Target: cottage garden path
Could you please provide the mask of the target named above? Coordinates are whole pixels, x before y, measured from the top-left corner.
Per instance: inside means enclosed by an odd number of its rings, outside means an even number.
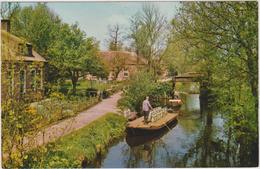
[[[77,116],[67,119],[56,124],[46,128],[41,132],[38,133],[34,139],[32,139],[24,138],[24,143],[25,145],[29,145],[30,148],[42,145],[55,140],[59,138],[83,127],[95,120],[106,114],[110,112],[118,113],[120,111],[117,107],[117,102],[121,97],[122,92],[119,92],[115,94],[106,99],[105,99],[96,105],[78,114]]]

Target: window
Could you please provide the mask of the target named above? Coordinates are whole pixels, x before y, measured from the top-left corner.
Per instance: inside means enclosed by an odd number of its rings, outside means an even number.
[[[31,73],[31,89],[34,91],[36,91],[36,87],[37,83],[36,78],[36,70],[32,70]]]
[[[124,71],[124,77],[128,77],[129,75],[128,71]]]
[[[24,70],[21,70],[20,73],[19,77],[20,81],[20,95],[21,95],[25,94],[26,90],[26,75]]]
[[[43,70],[39,69],[35,72],[37,72],[36,79],[36,88],[41,88],[42,90],[43,87],[43,85],[42,82],[43,84],[42,77],[43,79],[42,75],[42,71]]]

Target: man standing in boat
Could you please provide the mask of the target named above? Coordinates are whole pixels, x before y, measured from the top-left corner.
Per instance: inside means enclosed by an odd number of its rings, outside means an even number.
[[[146,98],[143,102],[142,106],[142,110],[144,114],[144,124],[148,124],[148,119],[150,111],[151,110],[153,109],[151,105],[150,106],[149,98],[147,95]]]

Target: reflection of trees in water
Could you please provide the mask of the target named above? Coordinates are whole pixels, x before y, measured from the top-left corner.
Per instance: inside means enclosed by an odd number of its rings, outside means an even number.
[[[130,148],[131,147],[128,147],[129,155],[129,157],[127,161],[125,166],[129,168],[134,168],[142,166],[152,167],[153,165],[153,159],[156,154],[155,151],[156,151],[156,147],[154,143],[155,142],[150,142],[152,143],[147,143],[143,145],[138,146]]]
[[[248,142],[243,144],[240,143],[232,137],[232,131],[231,127],[228,128],[225,136],[223,137],[227,138],[225,141],[219,138],[214,138],[216,135],[216,133],[213,133],[214,127],[212,124],[213,118],[211,112],[207,112],[206,118],[206,122],[204,127],[201,131],[200,137],[184,156],[183,159],[177,162],[175,166],[184,167],[217,167],[215,166],[221,167],[225,167],[236,166],[240,167],[245,166],[256,166],[258,161],[256,158],[258,154],[258,146],[253,146],[255,151],[251,149],[253,143]],[[257,145],[259,144],[254,144]]]
[[[216,167],[216,166],[220,167],[239,166],[246,165],[252,163],[252,160],[247,158],[251,156],[248,155],[242,150],[249,145],[239,145],[235,143],[232,137],[232,132],[231,128],[227,130],[225,137],[224,135],[225,140],[221,140],[224,138],[216,138],[215,127],[213,124],[213,117],[211,113],[205,112],[205,117],[202,123],[202,127],[198,127],[197,130],[201,130],[198,138],[191,147],[186,143],[187,147],[183,147],[184,149],[188,149],[188,152],[184,154],[176,154],[172,149],[171,145],[164,142],[164,139],[161,138],[155,141],[150,142],[139,146],[134,147],[124,146],[122,155],[125,157],[124,166],[129,168],[146,167]],[[192,129],[189,128],[184,130],[189,135],[191,131],[195,131],[198,121],[194,120],[196,124],[192,124]],[[182,128],[183,128],[192,122],[190,121],[187,123],[182,123]],[[243,162],[247,160],[247,164]],[[245,147],[242,149],[241,146]]]
[[[168,162],[171,161],[172,158],[167,150],[167,146],[163,141],[162,139],[158,139],[160,140],[153,141],[139,146],[133,147],[124,147],[124,149],[122,155],[129,157],[124,160],[125,165],[124,166],[128,168],[148,167],[150,168],[158,165],[160,165],[156,163],[158,159],[156,158],[157,156],[162,154],[158,151],[162,150],[166,152],[167,153],[162,153],[166,155],[164,160]]]
[[[228,142],[229,144],[224,143],[224,141],[220,139],[213,139],[212,113],[210,112],[207,113],[206,123],[204,128],[201,133],[201,135],[194,145],[189,150],[184,156],[183,159],[177,162],[176,165],[180,167],[187,167],[191,166],[196,167],[212,167],[219,166],[219,167],[223,166],[227,167],[232,165],[230,159],[233,158],[233,161],[235,157],[231,157],[231,153],[233,155],[236,153],[231,152],[230,143],[230,139],[229,137]],[[228,154],[227,152],[228,149]]]

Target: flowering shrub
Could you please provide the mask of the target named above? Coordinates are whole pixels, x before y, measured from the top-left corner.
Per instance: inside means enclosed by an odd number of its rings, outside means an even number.
[[[43,116],[37,113],[36,109],[23,102],[19,102],[14,99],[10,99],[1,103],[2,107],[2,140],[3,162],[3,168],[20,168],[23,164],[23,159],[27,157],[23,154],[25,154],[26,150],[30,145],[23,145],[23,138],[27,136],[31,137],[40,130],[40,125],[42,122]]]

